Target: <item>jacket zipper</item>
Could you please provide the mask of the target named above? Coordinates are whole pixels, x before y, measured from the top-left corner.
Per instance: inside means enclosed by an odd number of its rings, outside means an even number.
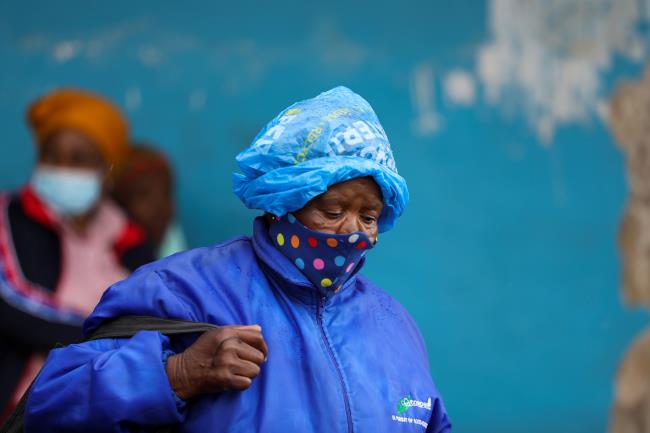
[[[322,316],[325,305],[326,297],[322,297],[318,305],[317,320],[322,339],[326,347],[329,356],[334,366],[338,376],[343,395],[348,425],[348,433],[353,433],[353,429],[352,422],[350,405],[348,393],[345,385],[341,371],[327,337],[325,333]]]

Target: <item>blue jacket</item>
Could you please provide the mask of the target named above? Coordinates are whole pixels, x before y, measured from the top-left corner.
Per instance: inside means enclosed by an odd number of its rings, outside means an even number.
[[[172,392],[163,366],[166,357],[187,347],[196,337],[168,338],[156,332],[144,331],[129,339],[91,341],[52,351],[30,394],[26,417],[26,432],[113,432],[140,431],[145,427],[181,422],[180,432],[262,432],[266,433],[309,432],[373,433],[382,432],[448,432],[451,428],[445,409],[431,378],[424,342],[413,320],[395,300],[362,276],[352,277],[337,294],[320,294],[293,264],[272,246],[264,220],[256,219],[253,238],[239,237],[219,245],[188,251],[142,267],[129,278],[110,287],[84,326],[86,334],[99,326],[106,319],[122,315],[150,315],[222,324],[260,324],[269,349],[268,359],[249,389],[201,396],[185,403]]]

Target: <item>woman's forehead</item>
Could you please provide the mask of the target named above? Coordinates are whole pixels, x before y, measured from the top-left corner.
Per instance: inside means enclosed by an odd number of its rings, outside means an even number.
[[[53,132],[43,144],[44,149],[51,152],[77,152],[92,153],[102,155],[99,147],[91,138],[81,131],[71,128],[62,128]]]
[[[345,199],[361,198],[369,202],[375,202],[380,206],[383,204],[381,191],[379,187],[372,177],[361,177],[342,182],[329,186],[326,192],[315,198],[324,203],[331,202],[336,202]]]

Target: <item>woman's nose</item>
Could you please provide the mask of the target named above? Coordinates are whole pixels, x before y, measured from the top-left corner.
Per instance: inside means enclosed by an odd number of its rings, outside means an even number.
[[[345,234],[358,232],[363,230],[357,218],[351,215],[349,215],[344,218],[339,227],[338,234]]]

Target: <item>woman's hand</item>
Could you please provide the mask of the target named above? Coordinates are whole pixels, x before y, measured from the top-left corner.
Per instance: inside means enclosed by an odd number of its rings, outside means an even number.
[[[183,352],[169,357],[167,361],[166,371],[172,388],[179,397],[186,399],[202,394],[219,392],[229,390],[245,390],[251,385],[252,381],[260,372],[260,365],[266,360],[268,349],[262,335],[260,326],[256,325],[246,326],[224,326],[207,332],[200,336],[192,345]]]

